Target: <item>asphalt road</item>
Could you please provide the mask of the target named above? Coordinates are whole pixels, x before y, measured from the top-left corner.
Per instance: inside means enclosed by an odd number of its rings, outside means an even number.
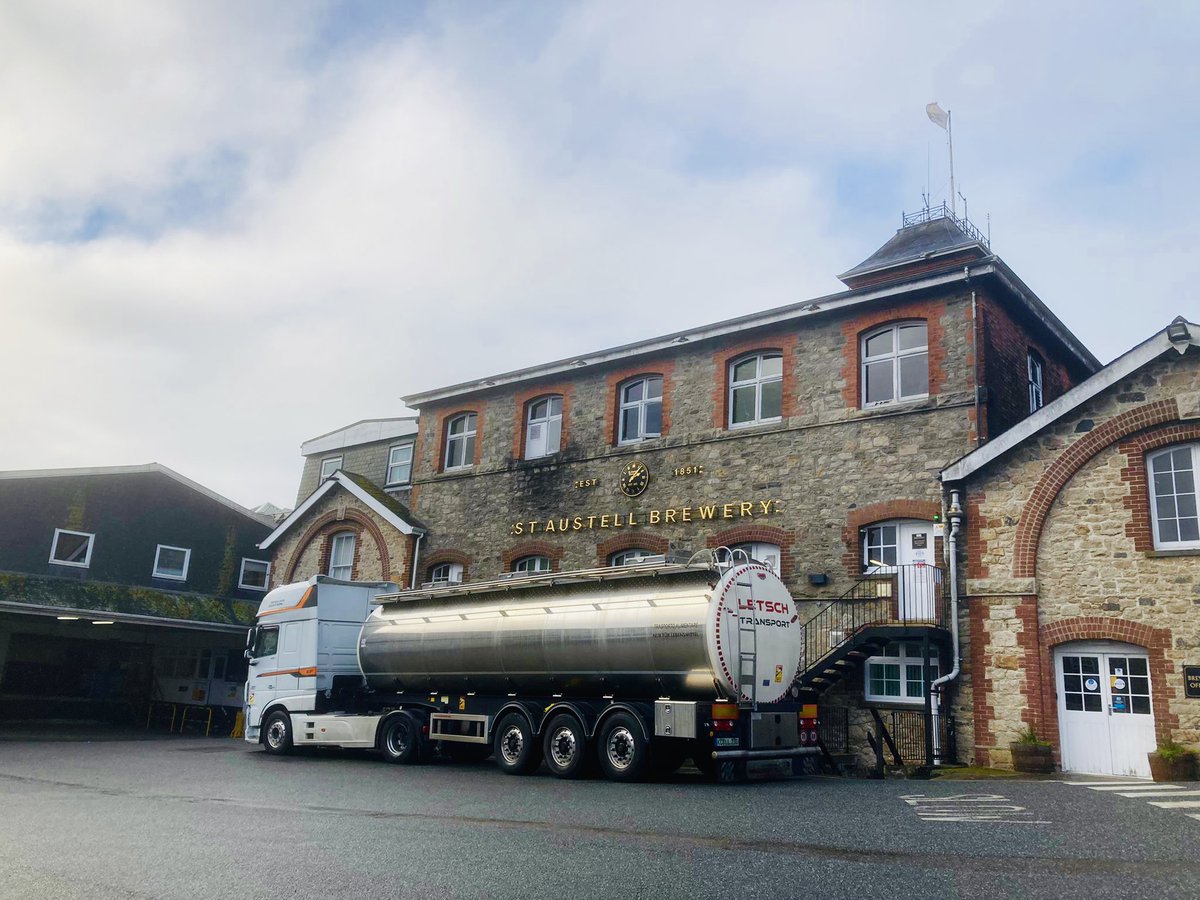
[[[502,775],[489,764],[392,767],[364,753],[317,753],[278,759],[235,740],[181,738],[167,741],[0,742],[0,897],[25,898],[525,898],[905,898],[979,897],[1200,898],[1200,821],[1179,810],[1077,784],[1009,781],[862,781],[828,778],[762,780],[742,785],[714,785],[684,773],[667,783],[622,785],[601,781],[561,782],[543,773],[522,779]]]

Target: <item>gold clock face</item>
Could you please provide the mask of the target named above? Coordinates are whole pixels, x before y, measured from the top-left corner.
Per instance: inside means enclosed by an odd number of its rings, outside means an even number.
[[[649,482],[649,475],[648,470],[644,463],[637,461],[629,463],[623,468],[620,483],[621,492],[629,497],[636,497],[645,491]]]

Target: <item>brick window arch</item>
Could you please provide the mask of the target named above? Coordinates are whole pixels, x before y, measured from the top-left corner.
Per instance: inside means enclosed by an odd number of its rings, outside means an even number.
[[[862,574],[863,562],[863,539],[865,530],[868,526],[880,522],[905,519],[935,522],[941,514],[940,502],[914,499],[898,499],[867,504],[849,511],[846,524],[842,530],[843,545],[845,549],[843,560],[846,572],[856,578]],[[944,561],[943,542],[940,537],[935,539],[934,558],[940,562]]]
[[[502,552],[501,558],[503,571],[507,572],[513,570],[513,565],[520,559],[530,557],[544,557],[550,560],[551,571],[559,571],[564,551],[562,547],[540,541],[527,541],[514,546]]]
[[[365,536],[369,536],[376,546],[379,555],[382,580],[391,580],[390,556],[383,534],[375,522],[362,513],[352,509],[331,510],[318,518],[311,524],[297,543],[285,569],[284,583],[295,581],[302,557],[316,539],[321,541],[319,554],[318,571],[310,574],[325,574],[328,570],[332,536],[337,532],[351,530],[356,533],[354,564],[354,573],[358,574],[358,565]]]
[[[621,551],[637,549],[644,549],[655,554],[666,554],[669,549],[669,540],[660,536],[644,532],[619,535],[598,544],[596,549],[597,555],[597,565],[606,566],[613,555]]]
[[[471,560],[469,556],[459,551],[451,549],[437,550],[425,557],[421,564],[423,576],[422,580],[426,582],[430,581],[434,569],[444,564],[453,564],[461,566],[461,578],[463,582],[468,582],[470,575],[470,566]]]
[[[740,525],[717,533],[707,539],[707,547],[711,549],[758,543],[774,545],[780,548],[779,576],[785,579],[792,575],[795,566],[793,548],[795,540],[795,532],[773,526],[759,525]]]

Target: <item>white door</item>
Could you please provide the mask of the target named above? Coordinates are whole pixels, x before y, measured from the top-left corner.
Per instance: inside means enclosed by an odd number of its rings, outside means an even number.
[[[1156,746],[1147,653],[1140,648],[1114,642],[1068,644],[1057,648],[1055,654],[1062,763],[1063,771],[1098,774],[1149,777],[1148,755]]]
[[[934,553],[934,532],[932,523],[917,521],[898,522],[897,537],[897,557],[900,565],[898,584],[899,605],[901,618],[906,621],[933,621],[936,617],[936,604],[941,573],[936,564]]]

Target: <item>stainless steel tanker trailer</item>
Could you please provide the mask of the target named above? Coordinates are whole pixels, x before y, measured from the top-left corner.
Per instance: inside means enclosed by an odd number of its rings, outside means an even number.
[[[249,675],[246,691],[246,739],[279,754],[304,745],[373,748],[394,763],[416,763],[434,754],[466,760],[493,757],[502,771],[529,774],[543,763],[558,778],[580,777],[597,768],[608,778],[625,781],[674,771],[690,756],[703,772],[728,780],[740,777],[751,759],[797,759],[817,752],[816,723],[793,689],[802,661],[802,627],[790,593],[767,565],[724,552],[700,554],[687,564],[656,561],[632,566],[518,576],[465,585],[453,584],[400,592],[394,584],[342,582],[322,576],[274,589],[264,598],[248,640]]]

